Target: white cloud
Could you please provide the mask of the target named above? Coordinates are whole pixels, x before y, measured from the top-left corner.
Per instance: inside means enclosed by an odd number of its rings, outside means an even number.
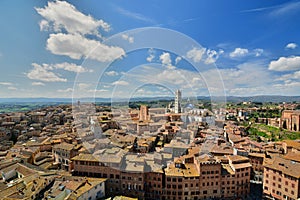
[[[293,79],[296,80],[300,80],[300,71],[297,71],[291,74],[285,74],[283,75],[279,78],[276,80],[285,81],[289,81]]]
[[[155,53],[154,49],[150,48],[148,51],[149,56],[145,59],[149,62],[152,62],[155,57]]]
[[[7,86],[12,86],[14,84],[10,82],[0,82],[0,85]]]
[[[153,54],[150,54],[146,59],[148,62],[152,62],[155,57]]]
[[[32,82],[32,86],[45,86],[45,84],[41,82]]]
[[[26,74],[29,79],[42,81],[47,82],[65,82],[68,80],[64,78],[62,78],[58,75],[51,71],[49,71],[49,67],[46,65],[42,66],[36,63],[32,63],[33,69],[32,69],[27,73]]]
[[[78,83],[78,86],[79,90],[85,90],[91,86],[91,84],[85,83]]]
[[[161,61],[163,65],[167,66],[172,65],[172,63],[171,58],[169,53],[165,52],[161,54],[159,58],[160,58],[160,62]]]
[[[88,90],[88,92],[93,93],[102,93],[110,91],[106,89],[95,89],[93,90]]]
[[[134,38],[125,34],[122,34],[122,38],[125,40],[126,40],[130,43],[134,43]]]
[[[130,84],[126,81],[120,80],[121,81],[116,81],[111,84],[114,85],[120,85],[125,86]]]
[[[69,33],[76,34],[83,34],[81,35],[91,34],[100,36],[98,30],[100,27],[107,31],[110,29],[110,25],[102,20],[97,20],[90,16],[91,15],[86,15],[77,10],[74,6],[65,1],[56,1],[52,2],[48,2],[48,5],[43,8],[35,8],[38,13],[46,19],[42,22],[40,22],[41,31],[46,27],[50,27],[50,22],[53,27],[54,31],[59,32],[64,30]],[[48,24],[44,21],[47,20]]]
[[[256,57],[258,57],[262,55],[264,51],[265,50],[261,49],[257,48],[259,49],[254,49],[253,51]]]
[[[241,57],[247,55],[249,51],[247,50],[249,49],[241,48],[234,48],[236,49],[232,52],[231,52],[229,56],[232,58],[239,57]]]
[[[281,57],[277,60],[271,61],[269,65],[269,70],[280,71],[287,71],[296,70],[300,69],[300,56],[292,56],[290,57]]]
[[[287,44],[285,48],[288,49],[293,49],[297,48],[298,45],[295,43],[291,43]]]
[[[170,53],[164,52],[159,56],[161,57],[159,57],[162,64],[169,69],[173,69],[176,67],[172,65],[172,61],[171,58]]]
[[[219,55],[223,54],[224,52],[221,48],[218,52],[215,50],[208,49],[206,52],[207,56],[206,60],[205,58],[205,63],[208,64],[215,63],[219,57]]]
[[[182,57],[178,56],[177,56],[175,60],[175,65],[177,65],[182,59]]]
[[[16,87],[10,86],[6,89],[11,90],[18,90]]]
[[[101,62],[112,61],[126,54],[123,49],[119,47],[112,46],[108,46],[98,41],[94,40],[88,39],[78,34],[69,34],[59,33],[57,34],[51,34],[47,41],[47,49],[54,54],[59,55],[63,55],[68,56],[73,59],[79,59],[87,57]]]
[[[73,63],[69,63],[65,62],[64,63],[54,64],[53,67],[57,69],[61,69],[72,72],[78,73],[89,72],[93,72],[93,70],[89,70],[81,66],[79,66]]]
[[[195,62],[200,62],[200,61],[206,50],[205,48],[200,49],[196,48],[191,49],[193,50],[188,51],[186,56],[191,59]]]
[[[57,90],[57,92],[62,93],[68,93],[73,92],[73,88],[69,88],[65,89],[61,89]]]
[[[48,21],[46,20],[41,20],[39,24],[41,32],[42,31],[49,31],[51,29]]]
[[[110,76],[117,76],[120,74],[118,72],[114,71],[109,71],[104,73],[107,75]]]

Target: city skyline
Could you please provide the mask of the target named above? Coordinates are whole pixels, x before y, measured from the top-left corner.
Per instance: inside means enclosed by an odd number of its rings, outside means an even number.
[[[70,98],[76,90],[83,90],[82,97],[127,97],[171,96],[176,89],[182,89],[185,96],[208,96],[213,91],[219,89],[221,85],[211,85],[215,82],[216,72],[221,77],[224,85],[220,92],[212,93],[231,96],[274,95],[287,95],[294,96],[299,95],[300,77],[299,35],[300,31],[298,27],[300,1],[251,1],[246,2],[232,1],[228,2],[204,1],[192,1],[188,4],[177,1],[147,1],[142,4],[136,1],[130,4],[118,1],[89,1],[84,2],[74,1],[57,1],[39,2],[35,1],[19,2],[20,6],[16,7],[13,1],[1,1],[0,8],[2,15],[0,22],[2,29],[0,36],[0,61],[1,69],[0,94],[2,98],[17,97],[21,98],[34,97],[57,97]],[[185,35],[193,40],[203,48],[192,48],[179,55],[171,49],[156,49],[151,47],[132,52],[126,52],[122,45],[109,45],[105,42],[116,34],[130,45],[140,45],[137,34],[134,30],[139,30],[150,27],[160,30],[168,30]],[[101,62],[112,62],[100,75],[86,61],[87,56]],[[196,63],[203,62],[206,68],[200,72],[194,69],[192,64],[185,60],[190,59]],[[90,76],[96,76],[97,83],[87,81]],[[82,82],[77,82],[83,74],[87,79]],[[145,40],[151,35],[144,34]],[[101,51],[93,51],[97,46]],[[185,46],[178,41],[178,46]],[[209,92],[206,85],[210,87]]]

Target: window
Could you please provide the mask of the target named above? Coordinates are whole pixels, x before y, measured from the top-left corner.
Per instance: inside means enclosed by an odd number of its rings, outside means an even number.
[[[268,187],[266,186],[263,187],[265,188],[263,189],[268,190]]]
[[[295,188],[295,184],[292,184],[292,188]]]
[[[204,189],[203,194],[207,194],[207,191],[205,190]]]
[[[214,195],[216,192],[217,194],[217,190],[213,190]]]

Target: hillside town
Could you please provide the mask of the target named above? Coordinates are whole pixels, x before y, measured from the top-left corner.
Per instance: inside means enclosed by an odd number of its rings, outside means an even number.
[[[300,198],[300,141],[291,137],[300,132],[300,112],[297,108],[298,103],[283,103],[269,108],[250,102],[244,102],[237,105],[210,109],[202,108],[187,101],[183,103],[181,91],[177,90],[173,101],[165,108],[153,108],[145,104],[140,105],[139,109],[125,108],[110,108],[89,103],[78,102],[72,105],[51,106],[25,112],[4,113],[0,115],[0,170],[1,174],[0,189],[0,198],[9,200],[26,199],[70,200],[77,199],[160,199],[164,200],[221,199],[287,199],[291,200]],[[273,127],[269,131],[264,132],[264,127]],[[274,115],[265,115],[271,111]]]

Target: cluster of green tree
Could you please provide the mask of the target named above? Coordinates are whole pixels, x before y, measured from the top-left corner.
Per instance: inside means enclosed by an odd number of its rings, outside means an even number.
[[[285,130],[271,126],[263,124],[254,124],[253,126],[248,129],[248,133],[251,139],[258,141],[274,141],[289,140],[293,140],[300,139],[300,132],[293,132]]]

